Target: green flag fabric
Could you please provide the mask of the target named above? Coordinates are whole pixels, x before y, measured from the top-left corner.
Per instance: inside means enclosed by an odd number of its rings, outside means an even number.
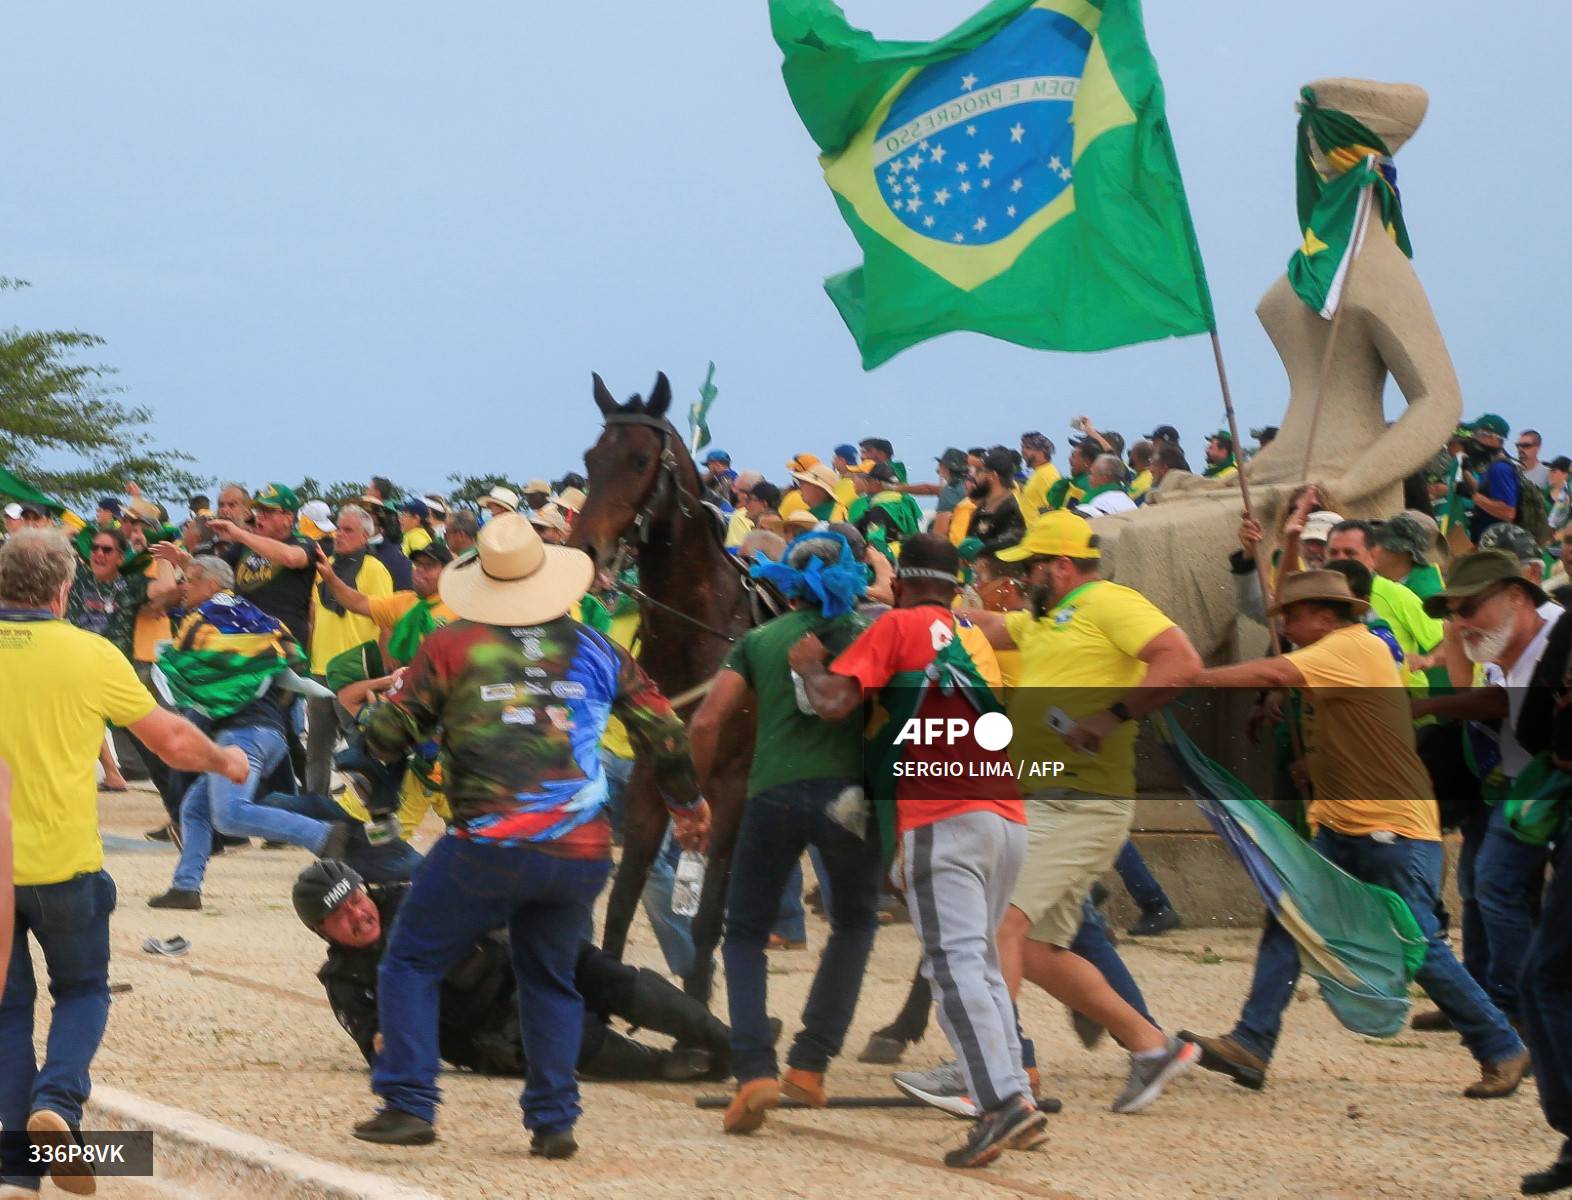
[[[710,443],[711,437],[707,419],[710,408],[719,391],[714,385],[715,364],[712,360],[708,365],[707,375],[699,390],[700,399],[690,405],[688,417],[690,437],[690,453],[695,453]]]
[[[885,42],[851,26],[833,0],[769,0],[789,96],[818,147],[826,181],[864,254],[863,265],[825,281],[870,370],[916,343],[949,331],[970,330],[1038,349],[1089,351],[1214,329],[1211,301],[1164,112],[1163,87],[1144,35],[1139,0],[995,0],[956,29],[933,42]]]
[[[1252,795],[1243,783],[1200,751],[1187,736],[1169,709],[1153,715],[1152,725],[1187,791],[1249,876],[1274,917],[1296,942],[1303,968],[1318,982],[1324,1000],[1345,1028],[1373,1037],[1391,1037],[1405,1026],[1410,1006],[1408,987],[1424,960],[1427,942],[1406,902],[1393,891],[1360,881],[1323,857],[1278,815]]]
[[[1339,305],[1348,268],[1360,247],[1355,245],[1355,230],[1369,227],[1367,213],[1373,203],[1380,203],[1381,225],[1408,258],[1413,254],[1403,218],[1394,162],[1383,138],[1349,114],[1319,106],[1311,88],[1302,89],[1296,153],[1297,205],[1302,242],[1288,263],[1288,278],[1296,294],[1323,318],[1330,319]],[[1333,177],[1324,179],[1311,150],[1318,149]]]
[[[261,698],[284,676],[307,666],[307,657],[284,625],[233,593],[225,592],[211,598],[185,617],[171,642],[161,644],[153,670],[155,685],[172,705],[217,720],[234,715]]]

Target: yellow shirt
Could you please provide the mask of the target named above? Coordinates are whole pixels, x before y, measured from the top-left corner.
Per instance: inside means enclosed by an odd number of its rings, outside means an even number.
[[[1285,657],[1300,670],[1308,689],[1302,722],[1313,797],[1307,816],[1312,826],[1324,825],[1338,832],[1355,837],[1385,830],[1415,840],[1440,841],[1439,814],[1429,777],[1417,754],[1409,697],[1387,644],[1359,623],[1338,630]]]
[[[1060,478],[1060,473],[1052,463],[1045,463],[1034,469],[1020,490],[1018,503],[1029,530],[1046,509],[1049,490]]]
[[[1064,786],[1105,795],[1134,797],[1134,749],[1139,723],[1127,720],[1105,739],[1095,756],[1073,750],[1044,720],[1054,708],[1077,720],[1108,708],[1143,680],[1148,666],[1138,655],[1156,637],[1175,625],[1157,607],[1135,590],[1106,580],[1091,580],[1072,591],[1040,620],[1027,610],[1006,614],[1006,628],[1021,653],[1016,687],[1009,699],[1009,713],[1016,732],[1011,754],[1021,762],[1061,761],[1066,769],[1045,786]]]
[[[614,715],[609,718],[602,740],[602,746],[616,757],[624,759],[633,759],[634,752],[623,722]],[[635,607],[632,611],[613,617],[611,630],[609,636],[614,643],[632,652],[633,643],[639,627],[640,613]]]
[[[414,607],[420,598],[413,590],[402,590],[383,596],[368,596],[372,620],[384,637]],[[458,619],[457,615],[439,599],[432,607],[432,615],[439,628]]]
[[[850,476],[841,476],[835,490],[834,496],[841,514],[832,518],[833,521],[845,520],[844,514],[858,497],[855,481]]]
[[[103,868],[103,852],[98,823],[96,766],[107,723],[124,726],[140,721],[154,710],[154,698],[138,680],[130,662],[108,640],[57,620],[0,621],[0,756],[13,771],[12,818],[15,884],[26,887],[59,883]]]
[[[793,512],[805,510],[808,506],[798,489],[794,488],[784,493],[777,511],[783,520],[790,516]]]
[[[151,664],[155,658],[156,647],[159,642],[170,639],[171,633],[170,619],[167,611],[153,612],[153,606],[144,604],[138,612],[134,626],[133,643],[133,658],[135,662]],[[148,565],[145,574],[149,579],[156,578],[157,566],[155,562]]]
[[[378,638],[378,626],[371,618],[348,612],[336,613],[321,604],[321,584],[313,592],[313,625],[311,651],[311,671],[317,675],[325,675],[328,662],[339,653]],[[356,590],[370,597],[388,597],[394,592],[391,576],[385,566],[368,551],[365,555],[353,585]]]
[[[406,557],[411,556],[418,551],[432,544],[433,540],[432,534],[423,527],[418,526],[404,533],[402,538],[401,547]]]
[[[966,539],[973,516],[976,510],[976,502],[969,497],[960,500],[951,512],[951,519],[947,535],[949,541],[957,546]]]
[[[755,526],[747,511],[739,507],[734,510],[729,519],[724,540],[724,546],[728,549],[739,547]]]
[[[1153,481],[1151,470],[1147,469],[1137,473],[1128,488],[1128,493],[1132,499],[1139,500],[1152,487]]]

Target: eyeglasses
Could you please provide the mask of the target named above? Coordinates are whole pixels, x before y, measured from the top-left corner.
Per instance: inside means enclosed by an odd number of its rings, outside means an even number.
[[[1477,596],[1464,601],[1455,609],[1451,610],[1444,614],[1442,619],[1447,622],[1456,619],[1472,619],[1485,604],[1502,593],[1506,585],[1502,584],[1496,586]]]
[[[113,544],[100,544],[96,543],[91,546],[92,553],[113,553],[117,551],[118,547]]]

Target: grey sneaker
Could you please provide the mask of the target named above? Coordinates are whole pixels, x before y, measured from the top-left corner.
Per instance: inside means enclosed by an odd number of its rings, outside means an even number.
[[[965,1076],[954,1060],[945,1062],[926,1072],[895,1072],[891,1079],[901,1091],[955,1117],[974,1120],[980,1115],[975,1101],[969,1096]]]
[[[1200,1047],[1176,1037],[1170,1037],[1162,1054],[1147,1059],[1132,1055],[1130,1070],[1125,1087],[1112,1104],[1112,1111],[1125,1114],[1139,1112],[1156,1100],[1172,1079],[1195,1064],[1200,1058]]]

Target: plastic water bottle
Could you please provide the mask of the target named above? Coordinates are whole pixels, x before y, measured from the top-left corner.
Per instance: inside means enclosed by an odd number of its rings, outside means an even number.
[[[690,918],[698,914],[706,866],[705,856],[695,851],[685,849],[676,864],[671,904],[671,911],[676,915]]]

